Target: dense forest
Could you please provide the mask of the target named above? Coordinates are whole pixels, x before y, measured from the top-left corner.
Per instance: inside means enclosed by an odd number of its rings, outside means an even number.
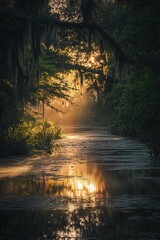
[[[64,104],[73,104],[74,100],[73,93],[80,86],[86,85],[85,90],[91,95],[94,100],[93,118],[94,122],[106,124],[108,116],[112,116],[112,131],[117,134],[136,138],[145,143],[151,148],[155,160],[159,160],[160,150],[160,66],[160,34],[159,30],[160,22],[159,10],[160,6],[160,1],[156,0],[149,1],[145,0],[39,0],[0,0],[0,120],[0,155],[9,155],[29,153],[34,149],[52,151],[53,147],[52,142],[61,137],[61,129],[52,122],[44,121],[45,107],[47,106],[57,111],[61,111],[53,100],[60,101]]]

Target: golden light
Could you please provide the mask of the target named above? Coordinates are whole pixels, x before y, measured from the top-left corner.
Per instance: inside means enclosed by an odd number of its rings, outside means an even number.
[[[89,59],[90,62],[94,64],[95,62],[95,57],[93,56],[92,55]]]
[[[32,182],[32,185],[27,179],[22,182],[16,182],[16,184],[12,183],[12,179],[9,183],[5,188],[5,192],[9,193],[11,195],[18,192],[22,187],[23,182],[24,195],[43,195],[51,197],[57,197],[68,198],[72,200],[65,203],[68,210],[73,212],[76,208],[78,203],[80,203],[82,207],[86,207],[86,202],[90,206],[95,207],[99,198],[99,197],[104,199],[108,198],[106,182],[103,177],[103,176],[96,165],[92,165],[92,167],[86,163],[82,164],[74,163],[66,165],[57,171],[57,176],[63,176],[63,178],[53,179],[53,177],[46,177],[44,176]]]
[[[77,182],[77,188],[78,190],[82,190],[84,186],[83,187],[83,182],[79,180]]]
[[[96,187],[94,183],[90,183],[88,186],[87,184],[87,188],[90,193],[92,193],[96,192]]]
[[[45,109],[45,119],[53,121],[58,125],[66,125],[79,124],[83,123],[93,117],[93,109],[95,104],[95,94],[94,90],[88,91],[91,78],[89,80],[84,70],[80,72],[76,70],[72,70],[68,71],[62,72],[56,74],[57,81],[61,80],[61,82],[65,81],[71,89],[66,93],[71,97],[72,101],[67,103],[67,100],[62,100],[54,98],[54,102],[51,102],[53,106],[63,112],[64,114],[57,113],[53,109],[49,108]],[[84,43],[82,41],[80,48],[76,48],[68,47],[58,52],[63,55],[67,55],[69,58],[69,64],[73,65],[78,66],[83,69],[87,69],[89,70],[91,69],[102,71],[102,65],[100,61],[101,59],[101,54],[98,48],[93,45],[93,49],[90,53],[86,51]],[[93,78],[98,79],[99,75],[94,73]],[[105,75],[107,72],[105,69]],[[103,70],[104,72],[104,67]]]
[[[93,194],[98,194],[105,193],[106,197],[108,194],[106,191],[106,183],[105,183],[102,175],[101,174],[97,175],[97,173],[98,169],[96,165],[92,166],[92,169],[90,169],[87,164],[74,164],[66,166],[60,170],[59,174],[62,175],[70,177],[63,181],[64,187],[61,191],[61,196],[69,196],[71,197],[84,199],[86,200],[91,198],[92,196],[93,202],[95,202],[95,197],[97,196]]]

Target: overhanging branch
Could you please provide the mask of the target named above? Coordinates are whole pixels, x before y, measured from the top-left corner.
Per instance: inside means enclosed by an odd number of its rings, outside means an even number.
[[[55,20],[53,16],[36,15],[32,16],[34,15],[23,13],[25,14],[19,13],[21,14],[16,13],[16,17],[22,20],[25,20],[35,24],[35,23],[40,26],[42,25],[51,26],[49,27],[57,26],[61,28],[72,29],[77,29],[81,30],[88,29],[88,31],[93,33],[94,32],[98,34],[110,44],[111,48],[113,48],[116,54],[116,56],[119,61],[130,62],[131,62],[127,57],[122,50],[119,45],[109,33],[107,33],[105,29],[100,25],[95,22],[84,22],[84,21],[79,23],[77,22],[72,22]]]
[[[81,70],[87,73],[97,74],[101,74],[102,72],[102,70],[95,69],[86,67],[78,64],[67,64],[66,63],[65,68],[71,70],[69,69],[76,70]]]

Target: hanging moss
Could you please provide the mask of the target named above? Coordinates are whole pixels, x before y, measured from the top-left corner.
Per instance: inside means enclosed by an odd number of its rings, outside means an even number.
[[[31,49],[33,57],[34,63],[35,72],[37,73],[38,60],[40,52],[40,43],[47,30],[46,26],[38,24],[34,20],[35,14],[41,13],[48,13],[48,0],[30,0],[26,1],[22,0],[17,0],[9,1],[1,1],[0,18],[0,29],[1,33],[0,38],[0,79],[5,78],[10,80],[16,88],[17,96],[17,103],[23,101],[23,92],[26,86],[26,81],[27,77],[23,71],[25,66],[23,61],[24,55],[24,50],[27,46]],[[23,18],[24,14],[28,15],[29,17],[25,19]],[[32,14],[32,17],[29,16]]]

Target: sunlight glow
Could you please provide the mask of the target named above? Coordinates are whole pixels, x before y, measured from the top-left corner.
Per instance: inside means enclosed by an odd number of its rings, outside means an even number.
[[[93,63],[95,63],[95,58],[96,57],[92,56],[89,58],[89,62],[90,61]]]
[[[79,180],[77,182],[77,188],[78,190],[82,190],[84,187],[83,182]]]
[[[59,50],[59,54],[63,56],[67,56],[69,58],[68,62],[70,66],[75,66],[75,69],[64,71],[57,73],[53,82],[58,83],[60,82],[63,83],[65,82],[69,88],[68,92],[63,92],[70,97],[70,102],[65,99],[54,98],[50,99],[50,104],[61,111],[56,113],[52,108],[45,106],[45,119],[53,121],[59,125],[63,125],[67,124],[70,125],[74,124],[75,125],[87,122],[92,118],[94,113],[94,109],[97,103],[97,87],[103,91],[105,86],[105,82],[100,80],[100,71],[105,77],[108,72],[108,66],[106,65],[107,59],[107,53],[102,55],[99,48],[92,43],[92,51],[88,52],[88,46],[85,45],[82,40],[79,47],[66,47],[62,50]],[[62,66],[63,69],[63,63]]]
[[[95,187],[94,183],[90,183],[87,187],[89,192],[92,193],[96,192],[96,185]]]
[[[59,171],[57,171],[58,176],[63,176],[63,178],[54,179],[53,177],[48,177],[44,176],[32,182],[32,186],[27,179],[22,181],[24,182],[19,181],[14,184],[11,180],[5,188],[5,194],[6,192],[10,195],[14,194],[19,192],[19,189],[23,189],[23,195],[25,196],[37,194],[42,195],[53,197],[60,197],[70,199],[70,200],[66,202],[67,209],[71,212],[75,210],[80,203],[82,207],[88,207],[86,206],[94,207],[98,204],[100,204],[99,201],[100,199],[104,205],[108,197],[107,186],[101,171],[99,171],[98,167],[93,164],[91,168],[87,163],[81,164],[76,163],[68,164],[64,165]]]
[[[87,164],[74,164],[66,166],[60,170],[59,174],[62,175],[68,176],[68,178],[63,182],[64,186],[64,187],[61,191],[61,196],[68,196],[76,199],[80,199],[89,200],[93,206],[95,205],[96,201],[96,195],[94,194],[100,194],[104,193],[105,197],[108,197],[108,193],[106,191],[106,184],[104,181],[103,177],[100,173],[96,165],[93,165],[92,168],[93,169],[89,168]]]

